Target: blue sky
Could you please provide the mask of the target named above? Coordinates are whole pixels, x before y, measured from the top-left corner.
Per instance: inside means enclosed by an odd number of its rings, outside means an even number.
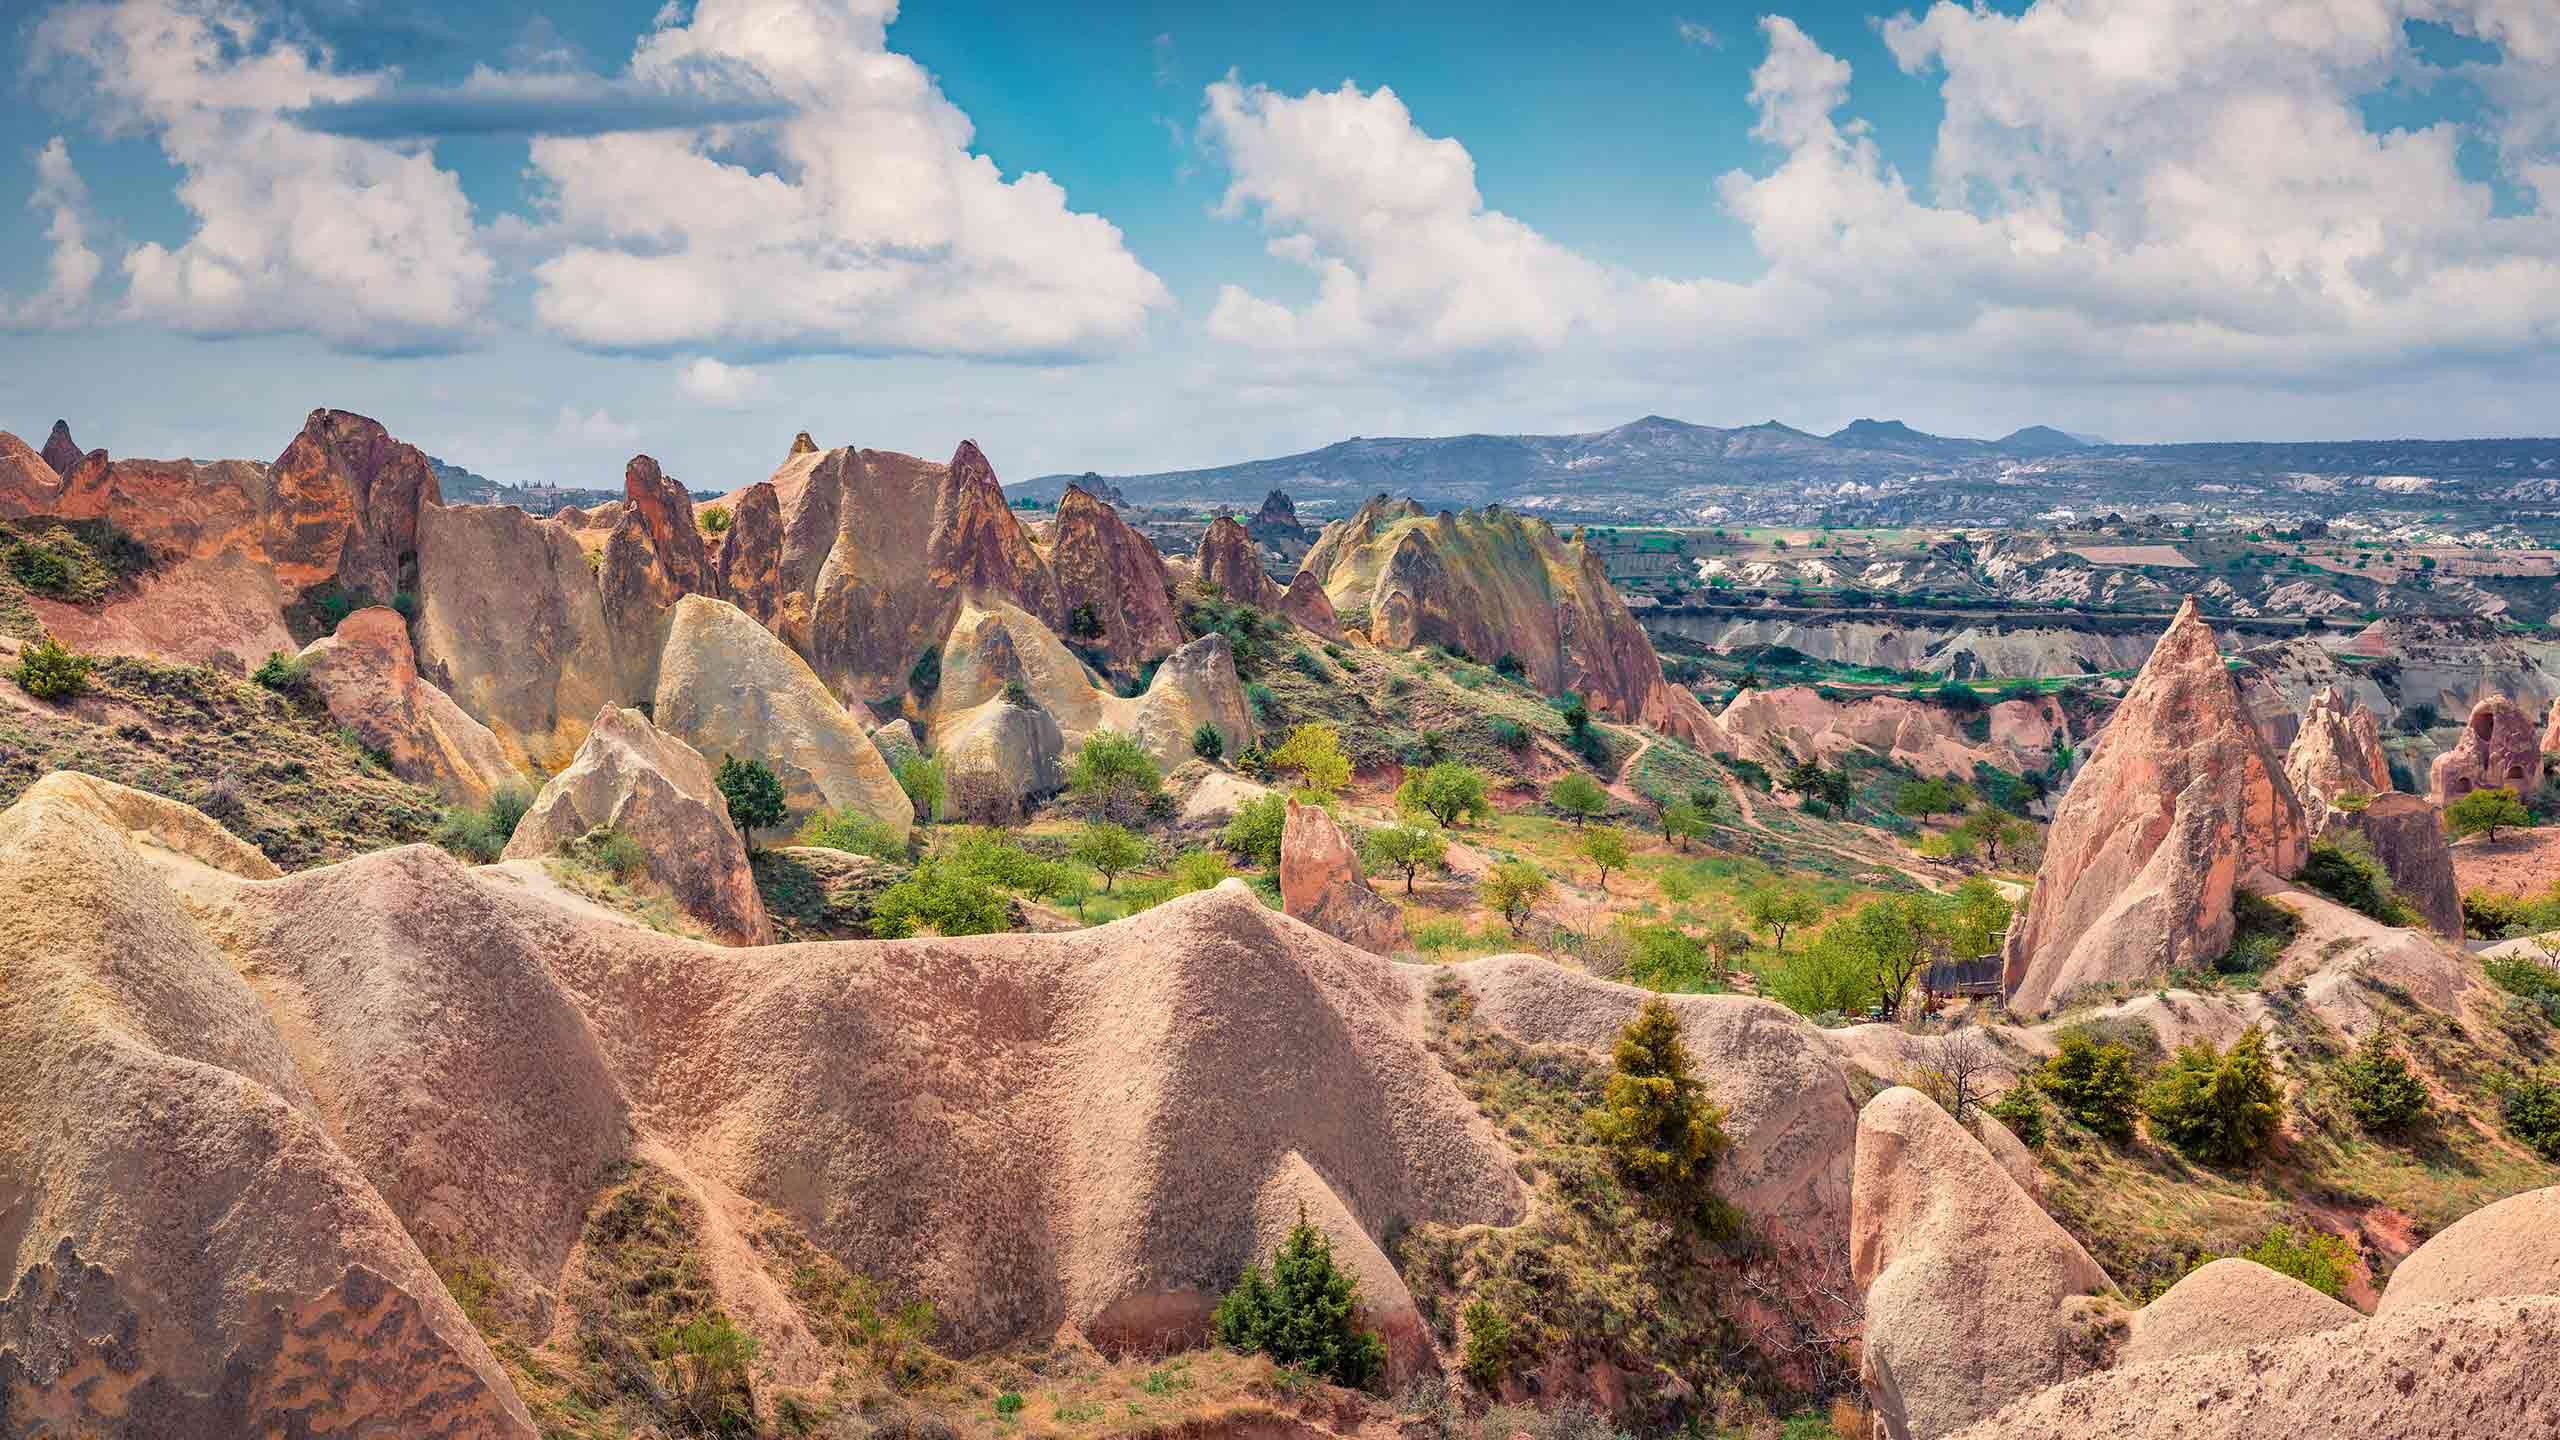
[[[1652,411],[1726,425],[1775,417],[1817,429],[1876,414],[1955,434],[2041,423],[2135,439],[2549,432],[2560,382],[2560,16],[2539,0],[2041,0],[1974,9],[1856,4],[1231,6],[727,0],[671,5],[310,0],[18,0],[0,31],[16,81],[0,98],[0,254],[0,426],[37,436],[60,413],[86,443],[126,453],[271,456],[315,404],[363,409],[434,452],[501,478],[609,485],[635,449],[702,487],[756,479],[793,433],[938,456],[975,436],[1006,475],[1218,463],[1362,434],[1596,428]]]

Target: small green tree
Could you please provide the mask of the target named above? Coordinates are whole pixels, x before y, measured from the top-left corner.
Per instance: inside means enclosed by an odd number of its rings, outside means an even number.
[[[1492,814],[1485,773],[1459,761],[1441,761],[1406,781],[1398,796],[1400,806],[1426,814],[1442,827],[1453,827],[1465,820],[1483,821]]]
[[[1710,830],[1710,813],[1688,799],[1679,799],[1666,804],[1660,812],[1659,822],[1666,841],[1676,841],[1680,849],[1685,852],[1691,840],[1704,837]]]
[[[1874,972],[1866,957],[1854,946],[1826,931],[1792,955],[1785,956],[1763,976],[1763,992],[1806,1017],[1860,1014],[1874,1000]]]
[[[2067,1030],[2058,1037],[2058,1051],[2035,1076],[2035,1082],[2070,1117],[2099,1136],[2122,1144],[2134,1135],[2141,1089],[2131,1050],[2121,1044],[2100,1042],[2083,1030]]]
[[[1225,737],[1215,724],[1204,722],[1193,730],[1190,742],[1192,752],[1196,757],[1213,764],[1222,758],[1225,748]]]
[[[2209,1042],[2197,1039],[2181,1047],[2171,1062],[2143,1093],[2143,1107],[2157,1136],[2184,1153],[2212,1165],[2236,1165],[2256,1158],[2272,1142],[2281,1120],[2282,1093],[2261,1027],[2252,1025],[2224,1052],[2216,1052]]]
[[[1546,798],[1548,803],[1578,826],[1605,813],[1609,806],[1609,795],[1591,776],[1575,770],[1562,776],[1550,786]]]
[[[1919,777],[1904,782],[1897,790],[1894,803],[1898,813],[1924,820],[1960,811],[1966,802],[1964,788],[1940,777]]]
[[[14,674],[16,681],[26,693],[40,700],[59,701],[75,698],[87,689],[94,662],[91,657],[71,650],[48,635],[23,647]]]
[[[2007,846],[2013,853],[2032,842],[2035,832],[2031,825],[2004,811],[1986,806],[1966,816],[1954,832],[1981,847],[1988,864],[1997,865],[2002,847]]]
[[[1352,766],[1341,745],[1338,729],[1329,723],[1313,722],[1297,726],[1284,744],[1268,753],[1265,764],[1272,770],[1293,771],[1298,774],[1301,793],[1327,800],[1349,782]]]
[[[1439,830],[1424,825],[1396,824],[1369,831],[1360,844],[1364,858],[1372,867],[1395,869],[1404,875],[1407,895],[1413,894],[1416,876],[1421,869],[1440,866],[1446,856],[1447,842]]]
[[[1118,874],[1135,869],[1146,857],[1146,844],[1122,825],[1105,821],[1087,825],[1069,848],[1069,858],[1092,869],[1104,877],[1104,890],[1109,893]]]
[[[1335,1259],[1329,1238],[1305,1218],[1304,1208],[1267,1269],[1252,1263],[1216,1307],[1212,1328],[1219,1343],[1242,1353],[1263,1353],[1284,1366],[1299,1367],[1342,1386],[1360,1387],[1383,1368],[1387,1354],[1382,1339],[1362,1326],[1358,1278]]]
[[[947,792],[946,774],[938,757],[910,754],[898,762],[894,774],[914,807],[916,820],[929,825],[940,815]]]
[[[1068,789],[1106,821],[1121,825],[1136,820],[1161,788],[1161,772],[1140,743],[1130,735],[1105,727],[1093,731],[1079,746],[1067,774]]]
[[[2241,1257],[2298,1280],[2332,1298],[2340,1296],[2354,1270],[2355,1256],[2347,1241],[2325,1230],[2309,1229],[2298,1238],[2290,1227],[2279,1226],[2273,1229]]]
[[[288,656],[280,651],[271,651],[269,655],[251,674],[252,681],[264,688],[286,694],[298,692],[307,680],[307,669],[297,657]]]
[[[2042,1149],[2048,1137],[2044,1104],[2033,1085],[2019,1084],[2012,1087],[1986,1109],[2010,1131],[2014,1136],[2031,1149]]]
[[[2430,1110],[2432,1102],[2425,1086],[2409,1068],[2380,1026],[2346,1059],[2339,1063],[2338,1075],[2352,1113],[2365,1129],[2382,1134],[2402,1133],[2421,1121]]]
[[[754,831],[783,824],[788,815],[783,788],[774,771],[760,759],[744,759],[725,754],[715,774],[715,784],[724,800],[729,816],[738,827],[750,851],[754,849]]]
[[[1213,888],[1233,874],[1223,857],[1210,850],[1191,850],[1177,857],[1171,869],[1171,875],[1179,893],[1190,893]]]
[[[885,939],[906,938],[927,929],[945,937],[1004,932],[1010,927],[1010,912],[1004,896],[992,883],[948,865],[928,860],[906,878],[882,892],[873,902],[870,924],[874,937]]]
[[[1503,916],[1515,936],[1523,932],[1537,905],[1553,895],[1552,885],[1538,868],[1525,860],[1509,860],[1494,864],[1479,884],[1479,895],[1483,903]]]
[[[1599,888],[1606,892],[1608,874],[1614,869],[1623,869],[1630,861],[1629,847],[1615,829],[1604,826],[1589,830],[1581,836],[1578,847],[1585,858],[1595,866]]]
[[[1773,881],[1755,887],[1745,895],[1744,912],[1752,925],[1771,934],[1774,948],[1783,955],[1789,929],[1810,924],[1820,917],[1820,905],[1810,892],[1796,885]]]
[[[2511,788],[2490,787],[2473,790],[2455,800],[2446,810],[2444,823],[2447,832],[2458,839],[2480,833],[2491,843],[2495,843],[2500,829],[2526,827],[2532,818]]]
[[[1253,799],[1238,807],[1220,833],[1220,843],[1230,850],[1265,868],[1277,866],[1286,820],[1286,799],[1278,795],[1267,795]]]
[[[2546,1160],[2560,1162],[2560,1081],[2548,1074],[2526,1074],[2512,1078],[2501,1101],[2502,1115],[2508,1132]]]
[[[1516,1328],[1500,1308],[1487,1298],[1479,1297],[1469,1302],[1461,1314],[1465,1334],[1460,1368],[1468,1379],[1482,1389],[1493,1391],[1510,1371],[1519,1338]]]
[[[1602,1104],[1587,1116],[1592,1131],[1624,1171],[1643,1188],[1693,1202],[1706,1197],[1716,1161],[1730,1143],[1722,1127],[1722,1113],[1693,1074],[1676,1013],[1659,997],[1648,999],[1616,1039]]]

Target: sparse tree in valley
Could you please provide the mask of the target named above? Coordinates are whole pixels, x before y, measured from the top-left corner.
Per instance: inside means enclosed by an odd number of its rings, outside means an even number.
[[[744,760],[725,754],[715,774],[715,785],[722,795],[730,817],[737,826],[750,851],[754,849],[754,830],[782,825],[788,814],[781,782],[770,767],[759,759]]]
[[[1069,858],[1094,870],[1104,877],[1104,891],[1110,891],[1118,874],[1134,869],[1145,859],[1146,843],[1122,825],[1105,821],[1087,825],[1069,848]]]
[[[1810,924],[1820,917],[1821,907],[1811,894],[1798,886],[1772,880],[1755,888],[1746,895],[1744,902],[1745,914],[1754,926],[1771,934],[1773,946],[1780,954],[1784,954],[1786,936],[1790,929]]]
[[[1491,816],[1487,776],[1473,766],[1454,761],[1442,761],[1409,778],[1399,792],[1400,807],[1421,811],[1445,829],[1466,820],[1483,821]]]
[[[1589,775],[1574,770],[1561,777],[1551,785],[1546,798],[1549,804],[1578,826],[1605,813],[1609,803],[1607,792]]]
[[[1352,769],[1335,726],[1320,721],[1296,726],[1288,740],[1265,756],[1267,769],[1296,772],[1301,793],[1327,801],[1349,782]]]
[[[1598,873],[1597,885],[1605,894],[1610,870],[1625,868],[1630,859],[1629,847],[1614,828],[1603,826],[1588,830],[1581,836],[1578,847],[1585,858],[1594,865]]]
[[[1492,867],[1480,883],[1479,894],[1482,902],[1502,915],[1516,937],[1523,932],[1537,905],[1553,895],[1553,887],[1544,874],[1526,860],[1502,861]]]
[[[1373,866],[1397,870],[1404,875],[1406,893],[1412,895],[1418,870],[1438,867],[1446,857],[1447,841],[1437,829],[1417,824],[1395,824],[1371,831],[1363,838],[1362,849],[1366,860]]]
[[[2532,819],[2511,788],[2487,787],[2473,790],[2453,801],[2446,811],[2444,824],[2448,833],[2458,838],[2478,834],[2494,845],[2501,829],[2526,827]]]

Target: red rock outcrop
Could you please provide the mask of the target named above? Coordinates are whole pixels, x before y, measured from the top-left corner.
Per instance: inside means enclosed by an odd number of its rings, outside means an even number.
[[[2473,789],[2496,787],[2513,790],[2519,798],[2530,796],[2540,786],[2543,774],[2542,740],[2529,716],[2507,696],[2493,695],[2479,701],[2470,712],[2462,737],[2452,749],[2436,758],[2430,772],[2430,795],[2439,807],[2446,806]]]
[[[1718,724],[1689,693],[1667,682],[1648,637],[1607,580],[1601,558],[1581,544],[1562,541],[1550,525],[1499,507],[1426,516],[1414,503],[1379,495],[1350,519],[1327,527],[1300,567],[1318,578],[1339,614],[1365,611],[1372,642],[1399,651],[1425,642],[1453,646],[1490,663],[1507,655],[1518,662],[1530,683],[1547,692],[1576,691],[1602,716],[1646,724],[1708,749],[1730,749]]]
[[[649,875],[713,935],[731,944],[756,945],[770,942],[771,931],[741,837],[715,784],[710,764],[691,745],[657,730],[638,710],[607,706],[598,714],[572,763],[542,787],[505,850],[505,859],[539,859],[599,827],[611,827],[638,843],[645,853]]]
[[[1340,940],[1378,955],[1404,948],[1408,942],[1400,911],[1367,885],[1357,850],[1348,834],[1319,805],[1303,804],[1293,797],[1287,801],[1279,873],[1284,912]]]
[[[571,526],[503,506],[431,506],[422,517],[420,560],[421,609],[414,632],[419,669],[494,733],[520,770],[548,773],[570,763],[598,709],[641,699],[650,692],[626,672],[625,648],[606,621],[596,572]]]
[[[803,430],[797,433],[787,454],[786,460],[806,454],[816,453],[818,448],[808,431]]]
[[[777,629],[781,603],[782,520],[777,492],[770,482],[757,482],[734,496],[731,526],[721,535],[715,560],[719,595],[770,629]]]
[[[1328,639],[1339,640],[1347,638],[1328,596],[1317,579],[1311,574],[1302,570],[1293,575],[1281,598],[1279,614],[1303,628]]]
[[[60,475],[66,475],[84,458],[84,453],[73,439],[66,420],[57,418],[42,449],[42,458]]]
[[[303,586],[333,580],[344,591],[383,602],[407,589],[415,571],[421,506],[441,502],[435,476],[422,451],[394,440],[377,421],[347,412],[325,409],[312,411],[304,427],[271,467],[269,495],[261,517],[263,551],[282,579]]]
[[[1894,1087],[1867,1103],[1857,1122],[1849,1235],[1853,1283],[1865,1292],[1864,1377],[1892,1432],[1917,1440],[1935,1440],[2092,1367],[2082,1344],[2090,1296],[2112,1295],[2114,1285],[2087,1252],[2012,1181],[1982,1145],[1920,1091]]]
[[[1961,717],[1945,707],[1897,696],[1878,696],[1847,702],[1826,699],[1811,686],[1748,687],[1715,717],[1740,754],[1764,764],[1783,765],[1781,754],[1832,763],[1851,751],[1867,751],[1924,774],[1971,782],[1981,762],[2022,773],[2046,769],[2062,732],[2050,702],[2006,701],[1992,707],[1989,739],[1975,742],[1965,733]]]
[[[934,585],[955,597],[973,595],[1005,598],[1062,635],[1067,630],[1068,609],[1058,585],[1028,531],[1007,502],[994,470],[973,441],[963,440],[938,482],[927,552],[928,574]]]
[[[1198,547],[1195,568],[1198,580],[1239,603],[1248,604],[1271,614],[1280,611],[1284,594],[1263,566],[1260,548],[1240,522],[1222,513],[1211,520]]]
[[[0,518],[15,518],[51,512],[57,507],[63,477],[48,460],[14,434],[0,430]]]
[[[1107,504],[1079,488],[1069,487],[1061,500],[1048,541],[1047,558],[1067,610],[1067,639],[1102,655],[1114,672],[1132,672],[1143,661],[1162,658],[1183,643],[1183,632],[1172,603],[1172,581],[1158,552]]]
[[[1297,515],[1291,497],[1285,492],[1276,488],[1268,492],[1253,522],[1254,530],[1267,529],[1303,534],[1304,528]]]
[[[619,645],[626,650],[654,650],[657,624],[676,602],[689,594],[716,594],[717,582],[688,492],[645,454],[630,460],[625,473],[625,509],[605,544],[599,572],[604,612]],[[650,677],[634,672],[631,683],[642,686]]]
[[[2342,795],[2371,797],[2389,793],[2393,787],[2374,714],[2361,704],[2350,705],[2334,686],[2317,690],[2301,716],[2294,740],[2285,755],[2286,774],[2314,830],[2325,820],[2334,798]]]
[[[2435,933],[2457,941],[2464,935],[2459,885],[2443,823],[2442,811],[2423,797],[2394,792],[2379,794],[2358,811],[2332,810],[2321,824],[2321,835],[2360,834],[2382,863],[2400,897],[2418,910]]]
[[[2005,980],[2011,1007],[2039,1015],[2075,989],[2112,983],[2152,986],[2174,969],[2207,966],[2227,948],[2233,929],[2233,895],[2242,876],[2259,869],[2284,878],[2298,871],[2307,854],[2308,826],[2282,770],[2251,724],[2210,630],[2190,599],[2177,613],[2058,807],[2028,906],[2005,945]]]
[[[373,607],[351,613],[333,632],[306,647],[300,656],[309,680],[337,722],[351,729],[367,746],[387,754],[394,774],[436,790],[451,804],[484,806],[495,789],[523,781],[493,733],[417,672],[406,620],[392,609]]]

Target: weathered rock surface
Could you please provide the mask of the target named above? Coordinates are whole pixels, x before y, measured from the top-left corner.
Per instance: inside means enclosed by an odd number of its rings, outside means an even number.
[[[378,422],[347,411],[316,410],[271,468],[269,493],[260,517],[262,550],[283,581],[305,586],[333,580],[345,592],[383,602],[408,589],[416,571],[421,507],[441,503],[436,478],[422,451],[394,440]]]
[[[572,762],[541,789],[504,852],[506,860],[539,859],[596,828],[609,825],[638,843],[646,854],[648,875],[687,913],[728,944],[758,945],[770,940],[770,929],[740,836],[713,781],[711,765],[688,744],[658,731],[639,711],[609,705],[599,712]]]
[[[1197,780],[1183,799],[1178,813],[1180,822],[1187,827],[1222,825],[1245,805],[1274,793],[1271,789],[1224,770],[1210,769]]]
[[[1317,576],[1301,569],[1285,589],[1272,580],[1262,558],[1261,546],[1247,529],[1228,515],[1213,518],[1203,537],[1195,562],[1196,577],[1237,601],[1286,619],[1325,638],[1339,640],[1345,637],[1331,602]]]
[[[2435,1235],[2399,1263],[2376,1308],[2376,1316],[2388,1316],[2405,1309],[2519,1295],[2560,1295],[2560,1186],[2518,1194],[2479,1209]]]
[[[2251,870],[2290,877],[2307,857],[2307,825],[2287,779],[2249,721],[2209,629],[2190,600],[2179,610],[2058,807],[2029,904],[2005,945],[2005,978],[2010,1006],[2026,1014],[2042,1014],[2073,990],[2108,983],[2149,985],[2176,968],[2208,966],[2230,944],[2234,887]]]
[[[730,754],[765,761],[781,779],[793,829],[821,808],[851,808],[890,825],[901,838],[908,833],[915,811],[890,768],[854,717],[830,695],[806,663],[740,609],[724,601],[693,594],[676,603],[669,614],[651,716],[657,728],[686,742],[706,758]]]
[[[653,650],[660,620],[685,595],[712,593],[717,582],[688,492],[646,455],[638,455],[625,466],[625,508],[604,547],[599,574],[603,612],[623,650],[634,652]],[[630,673],[628,683],[644,684],[646,676]]]
[[[2013,1183],[1981,1145],[1933,1102],[1913,1089],[1895,1087],[1870,1100],[1858,1119],[1850,1229],[1852,1280],[1866,1292],[1865,1354],[1870,1387],[1886,1372],[1899,1384],[1903,1432],[1914,1440],[1946,1436],[2016,1400],[2068,1380],[2084,1363],[2080,1297],[2112,1293],[2112,1283],[2082,1248]]]
[[[2530,796],[2541,785],[2543,766],[2540,734],[2526,711],[2504,695],[2490,695],[2471,708],[2462,737],[2453,748],[2435,759],[2430,774],[2430,797],[2442,808],[2474,789],[2498,787],[2513,790],[2519,798]]]
[[[1972,782],[1978,764],[1987,763],[2016,772],[2041,771],[2051,762],[2055,743],[2067,735],[2053,702],[2005,701],[1991,707],[1990,738],[1979,742],[1967,738],[1960,718],[1945,708],[1896,696],[1879,696],[1844,703],[1827,700],[1810,685],[1743,689],[1715,718],[1742,755],[1764,764],[1779,764],[1779,755],[1816,758],[1829,765],[1852,751],[1867,751],[1924,774]]]
[[[731,527],[721,536],[715,563],[718,594],[770,629],[777,630],[782,598],[781,566],[783,547],[782,519],[777,492],[771,482],[758,482],[733,496]]]
[[[2246,1259],[2224,1258],[2199,1267],[2133,1315],[2116,1363],[2130,1368],[2220,1350],[2265,1344],[2358,1323],[2364,1318],[2358,1312],[2298,1280]]]
[[[1344,941],[1378,955],[1404,948],[1408,942],[1400,911],[1368,886],[1357,851],[1349,835],[1318,805],[1302,804],[1292,796],[1287,805],[1279,870],[1284,912]]]
[[[63,478],[48,459],[11,432],[0,431],[0,518],[14,518],[51,512],[57,505]]]
[[[1292,498],[1285,492],[1275,488],[1268,492],[1255,517],[1253,528],[1302,533],[1305,528],[1297,515]]]
[[[1426,516],[1411,500],[1397,502],[1380,495],[1349,519],[1329,526],[1300,566],[1322,584],[1337,611],[1366,610],[1372,642],[1398,651],[1424,642],[1456,646],[1480,658],[1515,657],[1532,683],[1547,692],[1576,691],[1600,715],[1648,725],[1711,750],[1732,748],[1713,718],[1688,692],[1665,681],[1650,641],[1607,580],[1601,558],[1578,541],[1568,544],[1547,524],[1498,507]]]
[[[336,721],[352,730],[368,747],[385,753],[398,776],[435,790],[452,804],[484,806],[497,788],[524,783],[524,779],[492,732],[470,716],[443,691],[419,675],[405,619],[389,608],[370,607],[348,615],[331,635],[315,641],[299,655],[309,680]]]
[[[519,770],[548,772],[566,764],[586,737],[588,721],[601,708],[643,699],[649,691],[632,688],[603,609],[597,577],[570,527],[500,506],[429,507],[423,513],[419,554],[422,606],[415,633],[419,669],[493,732]]]
[[[2326,822],[2334,800],[2341,795],[2371,797],[2391,793],[2392,783],[2374,712],[2359,704],[2350,705],[2334,686],[2318,690],[2301,716],[2297,733],[2285,756],[2285,772],[2314,832]]]
[[[1109,505],[1082,490],[1069,487],[1061,499],[1046,551],[1066,608],[1067,638],[1100,653],[1115,672],[1133,670],[1140,662],[1165,656],[1183,643],[1183,632],[1172,602],[1172,581],[1158,552]],[[1085,634],[1087,616],[1099,633]]]
[[[2560,1340],[2560,1297],[2537,1296],[2423,1307],[2275,1342],[2218,1350],[2161,1363],[2120,1367],[2046,1391],[1962,1432],[1961,1440],[2082,1440],[2097,1434],[2116,1440],[2264,1440],[2268,1437],[2354,1436],[2361,1440],[2432,1440],[2469,1435],[2523,1436],[2560,1433],[2560,1370],[2549,1359]]]
[[[2363,837],[2383,864],[2399,894],[2425,917],[2429,928],[2450,939],[2459,940],[2463,933],[2460,893],[2451,851],[2443,827],[2441,810],[2421,796],[2382,792],[2359,811],[2331,811],[2320,833],[2325,834],[2355,833]]]
[[[174,804],[78,776],[43,779],[0,818],[0,883],[13,900],[0,934],[0,1144],[0,1194],[12,1219],[0,1242],[0,1426],[11,1433],[157,1436],[385,1434],[533,1439],[536,1427],[493,1356],[364,1171],[333,1136],[328,1105],[238,965],[212,944],[132,832],[213,840],[220,827],[171,821]],[[234,873],[278,885],[261,860]],[[306,928],[325,932],[338,917],[312,914]]]
[[[44,460],[59,475],[66,476],[84,457],[84,453],[74,440],[66,420],[58,418],[51,428],[41,453]]]

